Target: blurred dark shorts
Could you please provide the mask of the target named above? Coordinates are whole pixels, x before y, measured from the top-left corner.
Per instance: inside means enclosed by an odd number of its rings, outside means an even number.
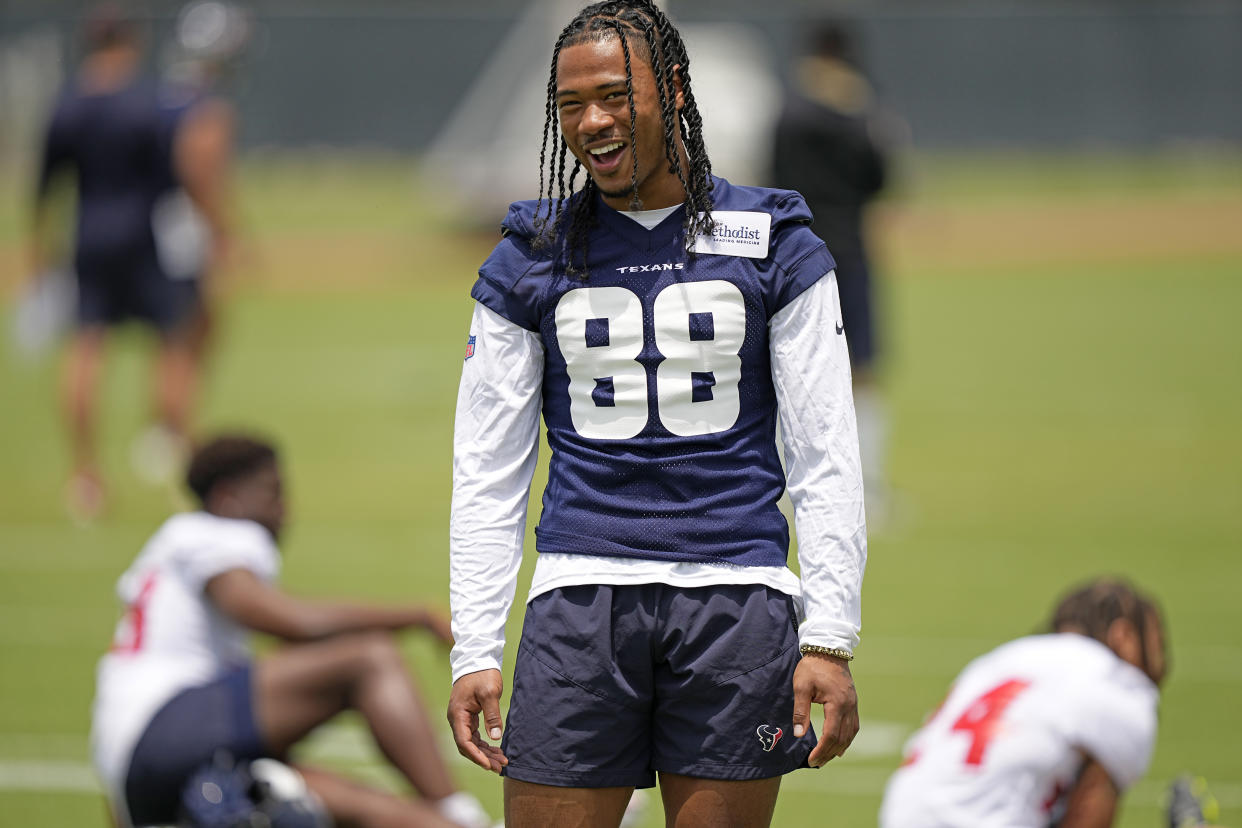
[[[874,316],[872,283],[867,262],[862,257],[844,256],[837,263],[837,283],[842,313],[842,319],[852,364],[855,369],[864,368],[871,364],[876,357],[877,347]]]
[[[198,279],[171,279],[160,268],[154,250],[129,253],[124,256],[78,256],[75,262],[78,288],[78,323],[80,327],[115,325],[133,319],[147,324],[164,334],[174,332],[189,319],[200,306],[200,292]]]
[[[536,597],[527,607],[502,748],[510,761],[503,774],[516,780],[567,787],[654,786],[657,771],[726,781],[776,777],[803,766],[816,740],[811,729],[800,740],[792,737],[792,678],[799,656],[794,604],[790,596],[761,585],[730,585],[685,589],[659,584],[615,586],[591,585],[561,588]]]
[[[182,789],[192,773],[223,749],[238,761],[270,755],[263,744],[253,713],[251,667],[247,665],[233,670],[206,684],[186,689],[169,700],[153,717],[135,747],[125,781],[126,805],[133,825],[165,825],[177,822]]]

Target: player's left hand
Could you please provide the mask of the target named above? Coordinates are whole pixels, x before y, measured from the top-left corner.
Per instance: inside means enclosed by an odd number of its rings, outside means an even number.
[[[818,742],[807,759],[810,767],[820,767],[832,759],[844,754],[859,730],[857,695],[848,662],[837,657],[810,654],[803,656],[795,670],[793,681],[794,697],[793,721],[795,739],[806,733],[812,704],[824,704],[824,721]]]
[[[503,680],[499,669],[486,669],[461,676],[454,682],[450,695],[447,716],[459,754],[481,767],[499,774],[508,761],[500,747],[489,744],[482,739],[479,732],[479,719],[481,715],[489,737],[493,742],[502,738],[503,722],[499,708],[499,700],[503,690]]]

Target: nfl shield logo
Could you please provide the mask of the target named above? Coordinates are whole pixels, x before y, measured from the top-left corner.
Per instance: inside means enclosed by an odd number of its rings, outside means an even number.
[[[476,335],[469,335],[465,353],[465,359],[468,360],[475,354]]]

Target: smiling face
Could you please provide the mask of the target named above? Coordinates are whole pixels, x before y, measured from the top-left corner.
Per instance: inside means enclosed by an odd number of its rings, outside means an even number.
[[[614,35],[563,47],[558,57],[556,79],[556,97],[562,135],[572,153],[587,170],[608,205],[618,210],[629,209],[637,180],[637,195],[643,209],[656,209],[683,203],[686,194],[677,173],[670,171],[665,154],[664,124],[660,111],[656,80],[645,48],[629,40],[634,102],[633,138],[624,53],[620,38]],[[684,104],[679,77],[674,76],[673,91],[676,108],[680,110]],[[675,131],[674,139],[685,164],[680,135]]]

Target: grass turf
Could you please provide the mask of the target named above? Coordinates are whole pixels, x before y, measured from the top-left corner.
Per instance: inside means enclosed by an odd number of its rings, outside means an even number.
[[[883,782],[897,762],[900,739],[937,702],[966,659],[1037,627],[1059,590],[1099,572],[1123,572],[1160,596],[1169,619],[1173,668],[1164,696],[1158,750],[1148,778],[1127,798],[1119,824],[1127,828],[1159,825],[1159,795],[1172,775],[1188,768],[1209,778],[1223,802],[1222,824],[1242,824],[1242,763],[1233,744],[1242,679],[1241,510],[1242,335],[1232,318],[1242,303],[1242,243],[1211,230],[1242,215],[1238,159],[922,159],[911,168],[907,194],[881,210],[887,353],[884,375],[893,419],[891,520],[873,532],[865,591],[865,635],[855,666],[866,738],[846,759],[787,778],[775,824],[873,826]],[[239,425],[276,435],[285,449],[292,501],[284,583],[296,592],[445,603],[451,420],[475,268],[492,244],[485,236],[459,232],[421,200],[405,161],[270,160],[248,164],[241,179],[251,251],[225,290],[219,345],[201,416],[203,431]],[[91,528],[75,528],[62,517],[60,493],[67,460],[54,407],[55,360],[0,351],[3,421],[0,444],[0,821],[28,826],[104,825],[103,812],[83,775],[94,660],[106,645],[115,619],[113,580],[169,510],[168,493],[142,487],[128,469],[128,446],[147,414],[146,339],[130,331],[117,338],[109,363],[101,438],[115,501],[107,520]],[[310,756],[392,784],[352,719],[310,744]],[[449,690],[444,654],[413,636],[404,647],[438,721]],[[9,309],[20,260],[14,192],[0,210],[0,285]],[[499,786],[481,771],[454,764],[458,778],[498,811]],[[645,824],[663,824],[656,806]]]

